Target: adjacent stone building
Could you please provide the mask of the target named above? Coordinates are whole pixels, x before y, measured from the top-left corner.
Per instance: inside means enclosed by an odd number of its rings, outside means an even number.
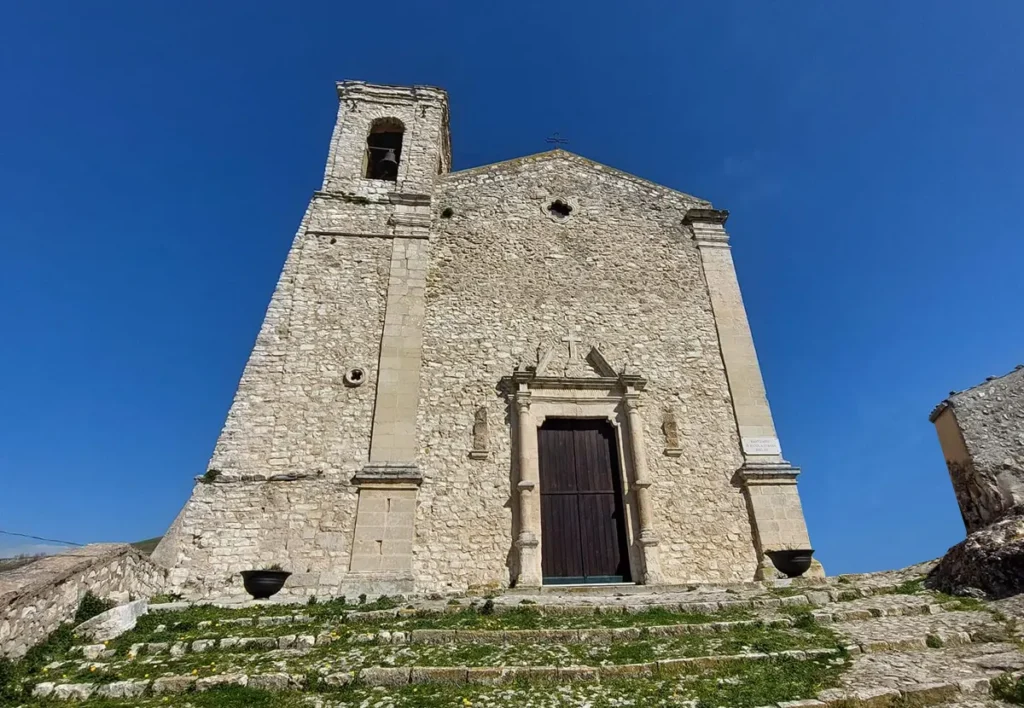
[[[772,573],[765,550],[810,548],[792,466],[781,455],[730,253],[725,213],[707,202],[559,150],[452,173],[447,94],[439,88],[383,86],[348,80],[337,85],[340,104],[323,183],[304,215],[207,471],[154,554],[176,586],[192,594],[217,592],[244,570],[278,563],[294,573],[286,587],[293,593],[457,592],[475,588],[620,581],[653,584],[746,580]]]
[[[1024,364],[1002,377],[992,377],[979,385],[961,392],[954,392],[933,410],[930,419],[935,425],[967,533],[971,534],[989,525],[1017,505],[1024,504]]]

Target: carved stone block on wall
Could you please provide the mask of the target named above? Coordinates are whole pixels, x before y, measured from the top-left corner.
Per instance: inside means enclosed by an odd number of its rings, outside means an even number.
[[[680,444],[678,423],[673,411],[669,410],[664,413],[662,429],[665,436],[666,446],[664,452],[665,456],[678,457],[683,453]]]
[[[482,407],[476,411],[474,418],[473,433],[473,446],[469,456],[473,459],[487,459],[489,455],[489,434],[487,412],[486,408]]]

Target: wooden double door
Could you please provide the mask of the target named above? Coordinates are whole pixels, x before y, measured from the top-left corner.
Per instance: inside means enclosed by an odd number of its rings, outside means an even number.
[[[548,419],[538,430],[543,582],[550,584],[628,582],[630,578],[625,516],[619,462],[614,428],[607,421],[586,419]]]

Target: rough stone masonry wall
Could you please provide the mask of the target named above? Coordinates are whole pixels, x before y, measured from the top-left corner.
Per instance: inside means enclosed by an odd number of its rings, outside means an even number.
[[[595,344],[616,370],[625,365],[650,381],[640,400],[650,475],[655,527],[661,538],[661,563],[666,582],[749,580],[757,566],[743,495],[731,480],[743,461],[709,299],[696,246],[684,233],[681,221],[687,208],[706,204],[560,152],[442,177],[434,199],[435,226],[431,237],[418,428],[424,481],[420,491],[414,569],[419,586],[462,587],[507,584],[513,547],[512,509],[515,484],[508,406],[495,387],[518,364],[537,364],[537,348],[558,345],[569,332],[578,333],[584,349]],[[475,411],[482,406],[489,412],[491,454],[484,460],[470,458]],[[666,456],[661,416],[671,409],[679,421],[681,455]],[[553,220],[545,207],[559,197],[575,207],[565,222]],[[446,206],[454,211],[448,220],[439,215]]]
[[[949,397],[933,416],[951,478],[967,531],[971,533],[995,521],[1010,508],[1024,503],[1024,367],[1018,367],[1015,371]]]
[[[345,199],[321,194],[313,200],[293,244],[208,468],[218,473],[213,483],[198,481],[192,496],[153,555],[155,561],[171,569],[174,586],[190,595],[229,591],[238,585],[238,571],[278,563],[295,574],[287,586],[296,593],[311,587],[336,587],[348,566],[357,495],[348,481],[365,462],[370,443],[379,341],[382,331],[392,240],[383,236],[391,208],[386,199],[350,209]],[[365,372],[360,386],[347,385],[344,374],[357,367]]]
[[[19,657],[74,615],[83,596],[90,590],[97,596],[125,602],[132,598],[147,597],[164,591],[167,571],[157,566],[126,544],[94,544],[41,559],[25,566],[0,574],[0,656]]]

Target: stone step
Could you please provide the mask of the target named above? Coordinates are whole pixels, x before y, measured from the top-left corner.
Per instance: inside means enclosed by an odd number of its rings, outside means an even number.
[[[233,673],[201,677],[188,675],[166,676],[151,680],[64,684],[49,682],[37,685],[33,695],[38,698],[68,700],[136,698],[144,695],[165,696],[232,685],[275,691],[316,691],[349,686],[363,686],[385,691],[376,697],[385,698],[388,691],[419,684],[454,684],[470,686],[522,686],[539,681],[574,685],[598,682],[612,690],[615,681],[623,679],[664,681],[689,672],[695,667],[712,668],[726,662],[777,660],[783,657],[795,660],[820,660],[837,654],[836,649],[817,652],[758,654],[723,657],[698,657],[683,661],[667,661],[609,667],[384,667],[372,667],[355,672],[325,673],[316,678],[316,685],[311,685],[309,675],[281,672],[253,674]],[[992,680],[1024,659],[1018,650],[1013,652],[1014,660],[969,666],[962,662],[945,661],[934,653],[929,655],[932,665],[929,670],[921,670],[921,652],[889,655],[890,675],[877,675],[876,667],[856,667],[842,678],[842,686],[820,691],[815,699],[779,702],[776,708],[837,708],[893,706],[971,706],[991,703]],[[1009,645],[973,651],[975,659],[1000,655]],[[508,690],[501,695],[510,700]],[[864,657],[876,662],[879,657]]]
[[[788,617],[775,617],[764,619],[633,627],[601,627],[574,629],[537,630],[529,629],[485,630],[443,629],[384,630],[354,634],[347,640],[359,644],[373,643],[380,644],[540,644],[549,643],[604,644],[633,641],[645,638],[722,634],[738,628],[761,626],[770,628],[791,627],[794,619]],[[128,654],[129,658],[169,654],[173,656],[218,650],[255,648],[272,649],[309,648],[337,643],[340,637],[329,631],[322,631],[316,634],[294,634],[256,637],[231,635],[218,638],[201,638],[190,641],[137,643],[132,645]],[[73,646],[70,654],[92,660],[114,658],[115,653],[102,644]]]
[[[602,644],[641,638],[723,633],[733,629],[758,625],[769,627],[793,626],[793,618],[784,616],[767,616],[758,619],[628,627],[602,627],[542,630],[524,629],[487,630],[469,629],[383,629],[373,632],[358,632],[344,640],[358,643],[409,644],[481,643],[571,643]],[[323,646],[339,640],[338,636],[327,628],[333,624],[326,621],[315,623],[308,615],[280,616],[221,620],[218,624],[207,621],[198,623],[201,630],[229,629],[226,634],[207,636],[188,641],[170,641],[133,644],[128,656],[170,654],[179,656],[186,653],[245,648],[281,649]],[[887,606],[811,611],[815,621],[827,624],[845,624],[887,617],[909,617],[944,613],[942,606],[922,601],[905,601]],[[89,660],[110,659],[116,655],[103,644],[74,646],[70,653]],[[293,623],[312,631],[270,636],[251,636],[252,627],[291,627]],[[939,627],[935,632],[917,632],[924,637],[935,635],[941,640],[962,643],[962,630]],[[919,640],[915,638],[905,646],[916,646]],[[319,624],[320,630],[313,629],[312,624]],[[338,628],[349,628],[343,624]]]
[[[366,686],[394,687],[417,683],[498,684],[537,680],[567,682],[596,681],[603,679],[670,677],[694,669],[704,669],[735,661],[761,661],[784,658],[802,661],[840,656],[843,650],[823,648],[819,649],[678,658],[643,663],[595,666],[378,666],[364,668],[358,671],[343,671],[324,674],[323,679],[327,685],[334,687],[357,681]],[[45,682],[35,685],[33,697],[63,700],[84,700],[92,696],[111,698],[136,697],[151,691],[156,695],[183,693],[195,690],[206,690],[219,685],[256,686],[270,690],[284,690],[292,688],[308,688],[308,675],[276,672],[267,674],[228,673],[211,676],[179,675],[101,683],[69,683]]]
[[[913,648],[955,646],[971,643],[986,643],[1004,641],[1010,638],[1010,631],[1006,624],[985,611],[951,611],[924,615],[910,616],[876,617],[837,624],[834,628],[851,643],[855,643],[869,651],[876,651],[887,648]]]
[[[179,651],[170,651],[170,661],[160,659],[164,646],[158,646],[154,655],[140,654],[135,666],[152,666],[151,671],[173,671],[175,663],[188,652],[192,654],[219,649],[218,656],[236,663],[266,659],[291,660],[296,664],[315,647],[321,648],[332,643],[331,639],[319,641],[311,635],[279,637],[228,638],[216,645],[211,641],[198,647],[179,644]],[[877,633],[877,628],[861,634],[859,639],[856,632],[844,632],[844,650],[850,655],[913,650],[928,651],[991,641],[992,633],[989,625],[978,625],[978,632],[958,631],[955,623],[944,628],[921,624],[915,627],[916,635],[909,631],[889,635],[880,640],[871,640]],[[507,633],[472,632],[463,637],[461,644],[479,644],[490,649],[487,653],[508,656],[503,648],[516,642],[508,642]],[[433,646],[445,645],[457,651],[459,632],[445,632],[444,637],[425,629],[423,634],[413,639],[412,632],[397,643]],[[53,670],[72,666],[72,670],[110,672],[116,676],[122,668],[133,664],[123,661],[109,662],[63,662],[52,665]],[[656,641],[660,638],[679,636],[670,633],[642,637],[632,632],[617,632],[609,636],[619,639],[618,644],[629,644],[638,641]],[[668,654],[659,663],[679,661],[684,663],[694,661],[692,657],[670,655],[686,647],[674,649],[669,645],[661,650]],[[577,636],[563,635],[564,644],[588,643]],[[372,637],[367,640],[379,643],[395,643],[395,637]],[[794,655],[828,649],[820,647],[792,650]],[[332,654],[318,654],[318,661],[332,663]],[[339,656],[348,656],[348,652],[359,645],[348,645]],[[723,624],[715,630],[722,633],[731,629]],[[678,628],[685,635],[692,626],[684,625]],[[546,642],[555,643],[555,636],[544,636]],[[527,645],[541,647],[544,642],[535,642]],[[502,644],[487,642],[502,638]],[[732,624],[746,627],[750,622]],[[353,659],[345,659],[344,663],[351,665]],[[389,664],[392,660],[385,656],[381,656]],[[493,668],[484,663],[479,668]],[[541,638],[531,632],[529,637]],[[968,622],[958,626],[973,626]],[[515,637],[525,642],[527,637]],[[594,660],[601,661],[599,654]]]

